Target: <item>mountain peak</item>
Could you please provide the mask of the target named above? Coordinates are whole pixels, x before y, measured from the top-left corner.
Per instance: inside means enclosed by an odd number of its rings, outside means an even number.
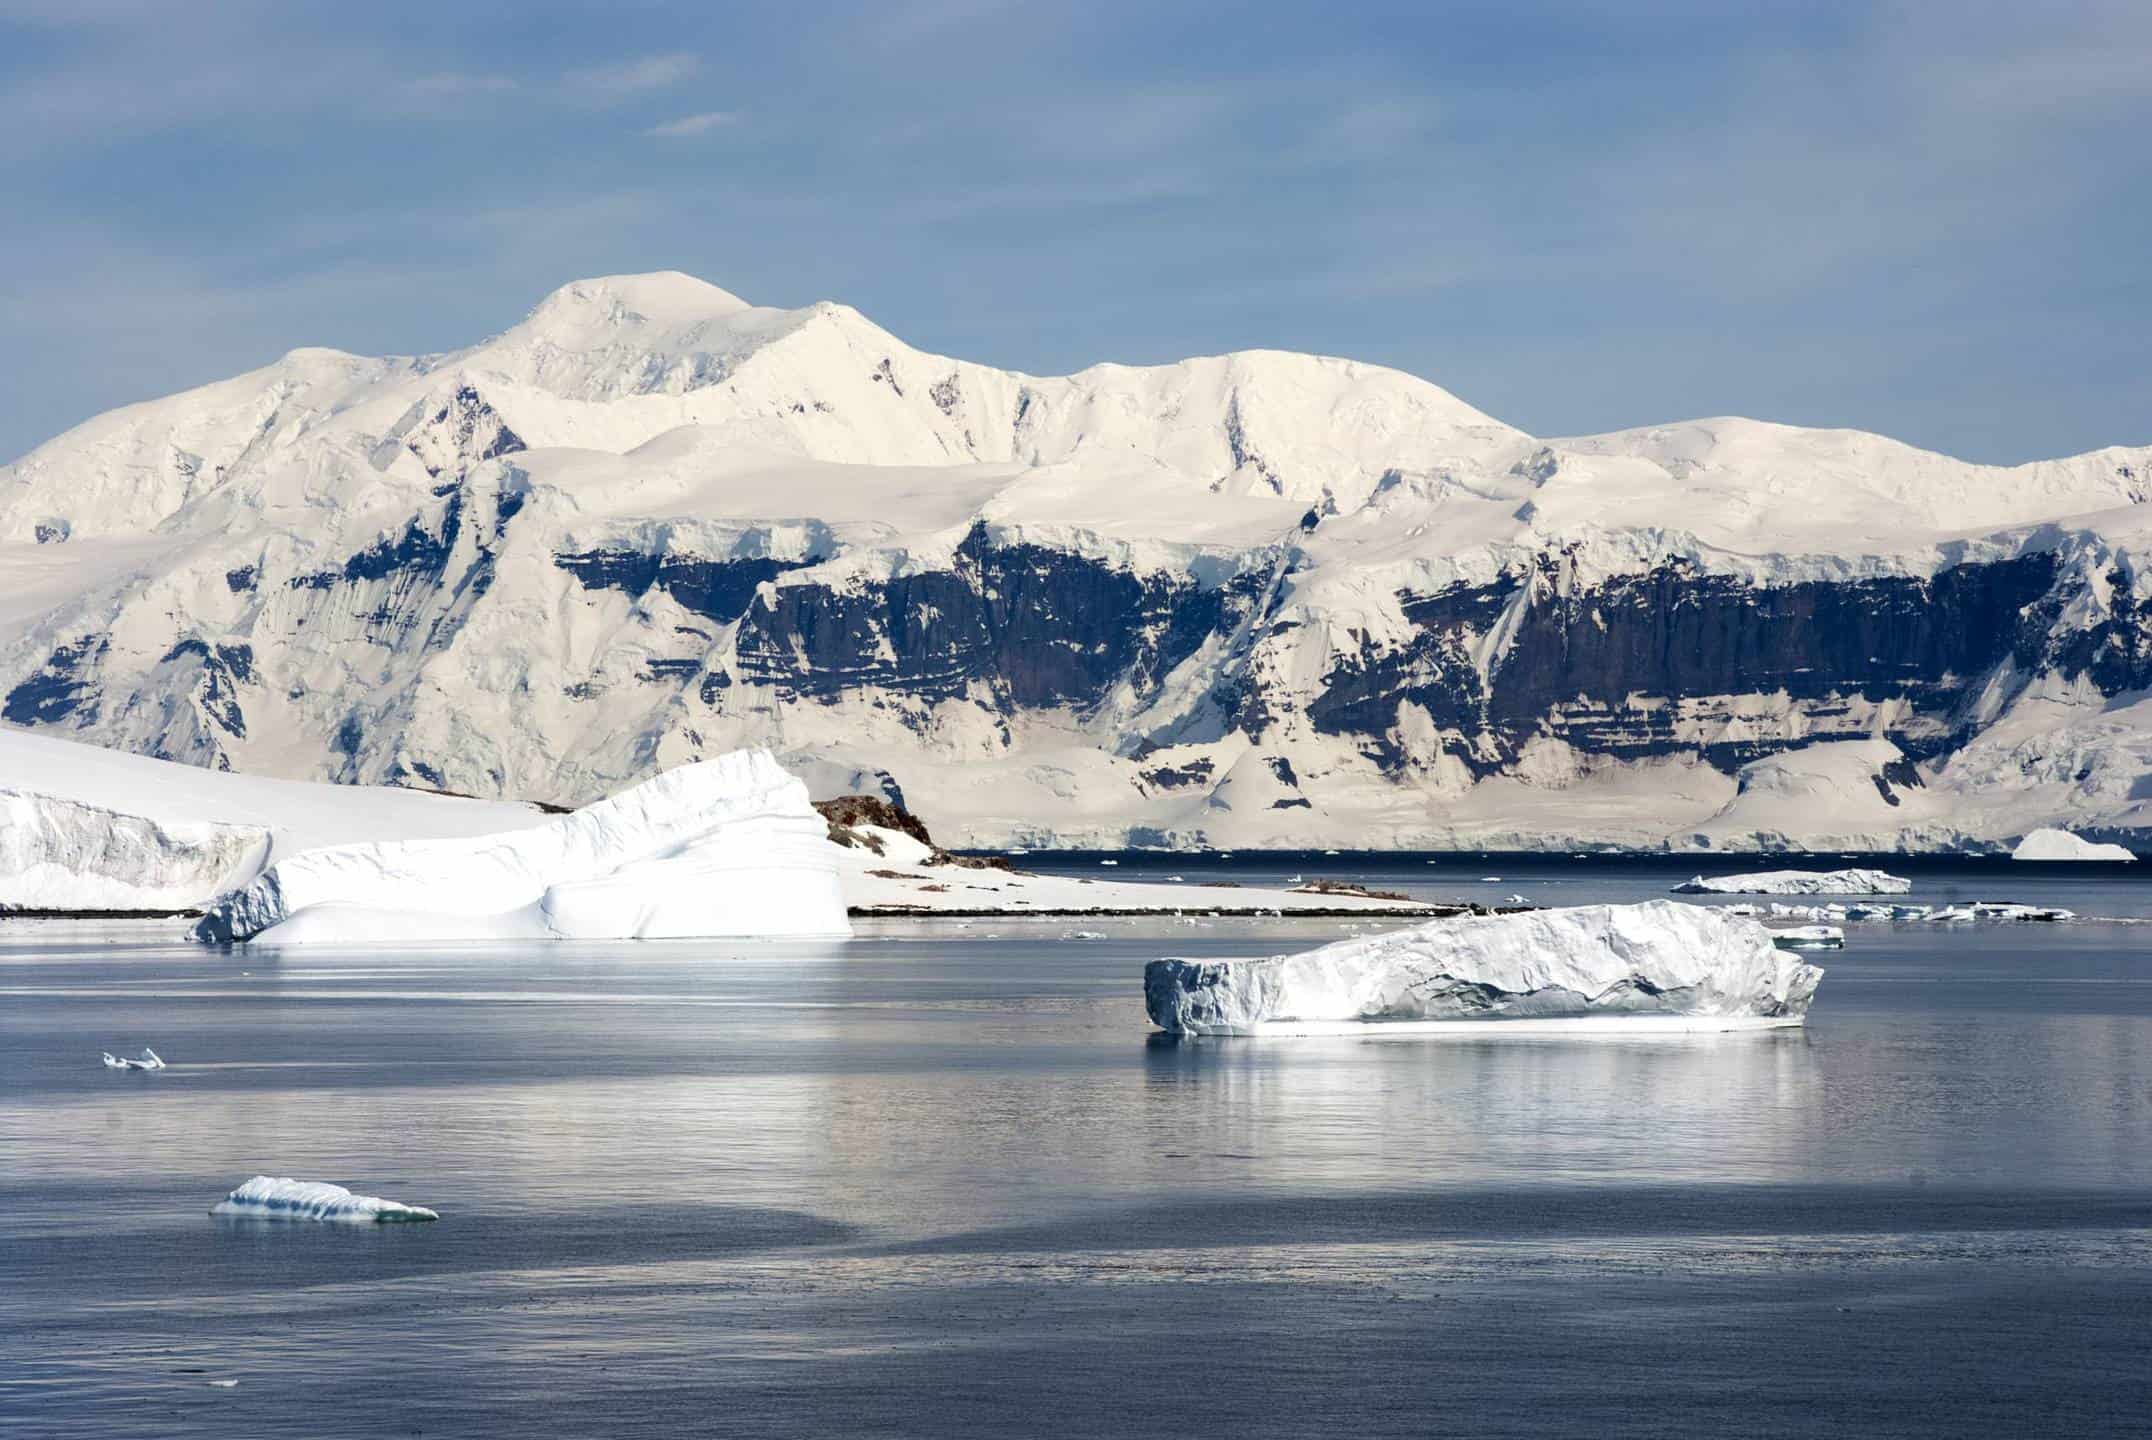
[[[615,324],[636,319],[671,327],[736,315],[755,308],[737,295],[683,272],[669,270],[595,277],[570,282],[549,293],[530,313],[525,325],[554,321],[595,321]]]

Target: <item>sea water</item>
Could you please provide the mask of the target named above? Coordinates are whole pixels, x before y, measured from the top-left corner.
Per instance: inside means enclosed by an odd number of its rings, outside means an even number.
[[[1189,920],[1052,922],[881,922],[848,945],[471,946],[417,950],[202,951],[135,930],[0,925],[0,1426],[39,1436],[331,1435],[2120,1434],[2152,1426],[2152,927],[2119,924],[1850,927],[1803,1030],[1713,1036],[1172,1041],[1145,1028],[1139,977],[1150,957],[1278,953],[1353,933],[1353,923]],[[439,1210],[428,1226],[281,1225],[212,1219],[208,1207],[257,1172],[331,1182]],[[1917,877],[1914,898],[2023,898],[2116,917],[2147,911],[2145,881],[2010,873]],[[1448,861],[1544,901],[1641,898],[1665,877],[1598,860],[1482,868]],[[1399,864],[1323,873],[1441,893]],[[109,1071],[98,1056],[151,1044],[167,1071]]]

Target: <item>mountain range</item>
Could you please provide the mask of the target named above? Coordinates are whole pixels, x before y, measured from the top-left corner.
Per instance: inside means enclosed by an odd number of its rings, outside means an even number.
[[[842,304],[763,309],[690,276],[667,272],[570,283],[501,335],[449,354],[379,359],[306,348],[246,375],[94,417],[0,470],[0,720],[45,733],[218,769],[574,805],[684,760],[766,743],[824,794],[864,790],[903,800],[952,844],[1978,850],[2052,824],[2143,846],[2152,807],[2152,447],[2116,448],[2010,468],[1966,463],[1870,434],[1715,418],[1562,440],[1528,436],[1411,374],[1340,359],[1261,351],[1042,379],[918,351]]]

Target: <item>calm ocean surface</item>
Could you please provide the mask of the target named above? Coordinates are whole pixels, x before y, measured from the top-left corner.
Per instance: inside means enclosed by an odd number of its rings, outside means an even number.
[[[2104,1435],[2152,1432],[2152,925],[1857,927],[1829,968],[1806,1031],[1663,1039],[1283,1039],[1175,1043],[1145,1030],[1139,974],[1156,955],[1274,954],[1353,932],[1344,922],[890,921],[846,946],[654,945],[218,953],[113,930],[0,923],[0,1430],[34,1436],[771,1435]],[[1124,856],[1119,878],[1341,876],[1430,895],[1557,904],[1658,895],[1696,863],[1293,857],[1261,865]],[[438,1225],[363,1227],[212,1221],[207,1207],[255,1172],[327,1180],[441,1210]],[[2021,898],[2111,917],[2152,917],[2152,874],[1915,865],[1916,899]],[[151,1044],[172,1064],[157,1075],[107,1072],[97,1054]]]

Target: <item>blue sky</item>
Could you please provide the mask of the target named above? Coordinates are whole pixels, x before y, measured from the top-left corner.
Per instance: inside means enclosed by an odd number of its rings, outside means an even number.
[[[98,410],[244,370],[306,343],[377,353],[446,349],[503,328],[566,279],[631,270],[684,268],[763,304],[846,300],[917,346],[1036,373],[1264,345],[1349,355],[1421,373],[1503,419],[1548,436],[1719,413],[1874,429],[1971,458],[2012,461],[2152,437],[2152,5],[1600,3],[1294,5],[947,0],[721,5],[171,3],[167,0],[0,0],[0,343],[15,361],[0,394],[0,455],[10,456]]]

